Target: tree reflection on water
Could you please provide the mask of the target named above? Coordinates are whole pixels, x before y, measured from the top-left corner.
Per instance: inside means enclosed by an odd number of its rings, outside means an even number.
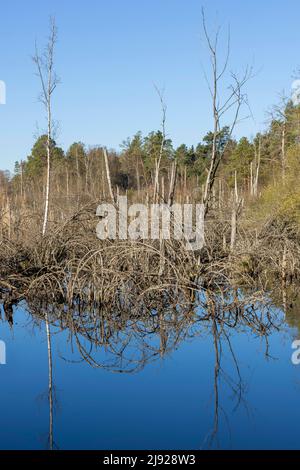
[[[142,370],[147,364],[171,354],[186,340],[205,336],[211,338],[214,355],[213,386],[213,420],[211,428],[203,442],[198,445],[202,448],[219,447],[218,437],[221,415],[225,420],[230,431],[230,421],[222,404],[221,388],[226,384],[235,400],[234,410],[243,404],[247,407],[246,392],[238,357],[231,340],[231,332],[243,332],[247,331],[263,340],[265,345],[265,354],[269,357],[269,335],[280,328],[284,318],[280,310],[273,306],[272,301],[254,293],[246,294],[238,290],[230,290],[217,292],[203,291],[192,296],[167,290],[153,300],[146,297],[138,302],[123,301],[121,295],[118,307],[111,308],[96,303],[89,305],[78,302],[69,307],[63,304],[44,305],[29,303],[28,307],[34,321],[39,324],[45,324],[48,356],[48,384],[49,424],[49,449],[58,448],[54,435],[54,416],[55,392],[51,340],[53,335],[60,331],[67,331],[69,343],[78,350],[80,359],[94,368],[98,368],[117,373],[136,373]],[[230,358],[230,369],[222,364],[225,349]],[[64,357],[65,361],[76,362]]]

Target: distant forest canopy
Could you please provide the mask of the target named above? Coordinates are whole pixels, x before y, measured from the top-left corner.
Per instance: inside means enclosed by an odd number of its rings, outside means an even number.
[[[300,106],[294,106],[290,100],[282,108],[274,107],[267,130],[263,133],[257,135],[250,141],[246,136],[237,141],[230,137],[230,127],[223,127],[217,136],[217,148],[222,156],[213,190],[223,197],[230,195],[235,185],[242,194],[256,195],[280,185],[281,191],[276,195],[276,199],[283,197],[283,181],[288,182],[288,189],[294,193],[293,205],[297,204],[298,185],[294,184],[290,185],[290,180],[297,176],[300,168]],[[163,147],[160,170],[160,197],[164,199],[170,181],[173,161],[177,161],[177,196],[189,197],[195,200],[201,200],[201,192],[206,179],[212,152],[213,132],[209,132],[196,147],[183,144],[175,149],[170,138],[165,138],[161,130],[143,136],[140,132],[123,142],[120,151],[108,150],[108,157],[111,180],[114,191],[140,196],[151,192],[155,176],[155,163]],[[56,142],[51,140],[51,167],[52,195],[56,200],[61,197],[80,202],[108,198],[108,190],[103,151],[101,147],[88,148],[81,142],[73,143],[67,151],[57,146]],[[47,135],[42,135],[35,143],[30,154],[26,159],[16,162],[13,176],[2,170],[0,174],[0,192],[2,201],[10,199],[12,203],[26,202],[26,205],[35,205],[42,196],[45,186],[47,159],[46,153]]]

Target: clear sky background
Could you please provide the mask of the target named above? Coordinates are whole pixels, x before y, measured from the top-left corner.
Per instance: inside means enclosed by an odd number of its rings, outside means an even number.
[[[38,101],[39,85],[31,59],[36,39],[42,47],[47,37],[49,15],[56,15],[60,41],[57,46],[56,68],[62,82],[55,95],[54,114],[60,125],[57,141],[65,150],[73,141],[82,141],[88,145],[101,145],[117,148],[122,141],[139,130],[145,133],[160,127],[160,106],[152,83],[165,88],[165,97],[168,107],[167,130],[175,145],[186,143],[190,145],[197,143],[212,126],[209,92],[202,71],[202,65],[208,68],[207,51],[204,46],[201,22],[201,5],[205,7],[208,22],[212,30],[216,23],[224,24],[224,33],[229,22],[231,27],[231,68],[235,71],[243,70],[247,64],[253,65],[257,75],[248,83],[247,90],[254,118],[242,122],[236,130],[236,136],[251,135],[264,128],[267,108],[278,101],[278,94],[283,90],[290,92],[293,72],[300,66],[300,0],[255,0],[243,2],[239,0],[106,0],[12,0],[6,3],[2,0],[0,7],[0,80],[5,80],[7,87],[7,104],[0,107],[0,169],[12,169],[15,161],[26,158],[29,153],[39,129],[41,134],[45,126],[43,109]]]

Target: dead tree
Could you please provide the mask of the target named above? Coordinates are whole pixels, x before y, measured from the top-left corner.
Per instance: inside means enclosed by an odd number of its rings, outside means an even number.
[[[159,177],[164,148],[166,140],[166,113],[167,109],[166,105],[164,101],[163,92],[160,90],[155,86],[155,88],[159,97],[161,105],[162,115],[161,129],[162,133],[162,138],[160,147],[159,152],[155,159],[155,164],[154,187],[153,200],[155,204],[156,203],[158,198],[159,192]]]
[[[230,247],[231,251],[233,251],[235,246],[236,239],[238,226],[238,220],[243,199],[239,197],[238,190],[237,177],[237,173],[235,170],[235,188],[233,192],[233,204],[232,208],[231,227],[231,238]]]
[[[113,204],[115,203],[115,199],[112,187],[110,172],[109,164],[108,160],[108,156],[106,148],[104,146],[103,151],[105,163],[106,172],[108,184],[111,200]]]
[[[41,85],[41,93],[39,98],[46,111],[47,123],[47,140],[46,144],[47,162],[47,170],[45,194],[44,212],[44,216],[42,232],[43,236],[45,235],[47,229],[49,210],[51,162],[51,156],[53,137],[53,129],[54,127],[52,117],[52,96],[59,82],[59,80],[54,70],[54,57],[55,47],[57,40],[57,30],[54,18],[50,18],[50,32],[48,42],[42,55],[41,56],[36,45],[35,50],[35,55],[32,57],[37,69],[37,76],[39,77]]]
[[[255,142],[254,148],[255,148],[254,172],[253,174],[253,164],[251,164],[251,194],[252,196],[257,197],[258,193],[258,185],[259,177],[261,162],[261,155],[262,139],[261,135],[259,135],[258,140],[258,146]]]
[[[209,166],[203,193],[203,202],[205,209],[205,215],[207,215],[213,187],[218,169],[227,146],[221,149],[220,144],[221,121],[228,112],[233,112],[229,134],[229,140],[232,135],[238,121],[242,105],[247,104],[247,96],[242,92],[245,85],[252,75],[252,69],[247,67],[241,79],[235,74],[230,72],[231,82],[228,88],[230,93],[221,101],[220,97],[221,87],[224,83],[225,74],[228,70],[228,66],[230,53],[230,35],[228,32],[227,51],[224,63],[220,68],[218,55],[220,27],[214,37],[211,37],[208,32],[205,18],[204,9],[202,9],[203,28],[206,41],[210,53],[211,71],[212,75],[210,84],[208,78],[206,77],[212,100],[213,122],[214,122],[212,147],[210,164]]]
[[[168,205],[170,208],[173,204],[175,194],[177,178],[177,168],[178,168],[177,164],[177,160],[174,160],[172,164],[171,171],[170,185],[169,190],[168,201]]]

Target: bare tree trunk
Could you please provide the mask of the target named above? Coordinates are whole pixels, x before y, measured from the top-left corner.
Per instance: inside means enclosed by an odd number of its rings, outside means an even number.
[[[8,195],[7,197],[6,209],[7,217],[7,221],[8,233],[8,237],[9,241],[11,239],[12,223],[12,216],[10,202]]]
[[[77,211],[79,208],[79,202],[80,184],[80,174],[79,167],[78,152],[78,148],[76,148],[76,164],[77,182]]]
[[[137,184],[137,188],[138,198],[140,195],[140,181],[139,168],[139,164],[137,160],[136,169],[136,174]]]
[[[20,187],[21,199],[23,205],[24,199],[24,184],[23,179],[24,181],[24,167],[22,159],[21,161],[21,165],[20,163],[21,169],[21,189]]]
[[[106,171],[107,178],[109,191],[112,202],[115,203],[115,200],[112,187],[111,180],[109,165],[107,151],[105,147],[103,149],[105,163]]]
[[[286,167],[286,153],[285,149],[286,145],[286,122],[283,123],[282,132],[281,146],[282,162],[282,176],[283,180],[285,179]]]
[[[177,175],[177,161],[175,160],[172,164],[172,168],[170,186],[169,190],[168,203],[168,204],[170,208],[173,204],[176,187]]]
[[[222,181],[223,180],[219,179],[219,183],[218,196],[218,208],[221,212],[222,204]]]
[[[69,200],[69,176],[68,163],[66,163],[66,188],[67,196],[67,200]]]
[[[166,111],[167,109],[164,101],[162,92],[156,87],[156,90],[158,94],[161,103],[162,115],[162,141],[160,147],[158,156],[156,157],[155,164],[154,187],[153,200],[155,204],[158,201],[159,189],[159,177],[160,169],[166,138],[166,132],[165,128],[166,118]]]
[[[164,176],[162,176],[161,181],[161,197],[164,202],[165,199],[165,180]]]
[[[232,252],[233,250],[235,245],[237,230],[237,209],[235,201],[234,201],[233,205],[231,223],[231,239],[230,248]]]
[[[89,179],[89,155],[87,154],[85,158],[85,191],[86,195],[88,193]]]
[[[50,187],[51,155],[51,103],[50,94],[48,94],[48,97],[49,101],[47,102],[48,112],[48,121],[47,144],[47,173],[46,184],[45,205],[44,220],[43,225],[43,229],[42,233],[44,237],[47,227],[48,222],[49,206]]]
[[[238,190],[237,177],[237,173],[235,170],[235,188],[233,194],[233,204],[232,208],[231,227],[231,238],[230,247],[231,251],[233,251],[235,246],[237,234],[238,222],[238,218],[241,206],[243,201],[242,198],[239,198]]]
[[[255,157],[256,169],[254,181],[254,186],[253,193],[256,198],[258,194],[258,185],[259,175],[261,160],[261,137],[259,137],[259,139],[258,152],[255,145]]]
[[[232,252],[233,250],[235,245],[237,230],[237,208],[238,200],[237,179],[237,173],[235,170],[235,189],[233,195],[232,217],[231,220],[231,239],[230,248]]]

